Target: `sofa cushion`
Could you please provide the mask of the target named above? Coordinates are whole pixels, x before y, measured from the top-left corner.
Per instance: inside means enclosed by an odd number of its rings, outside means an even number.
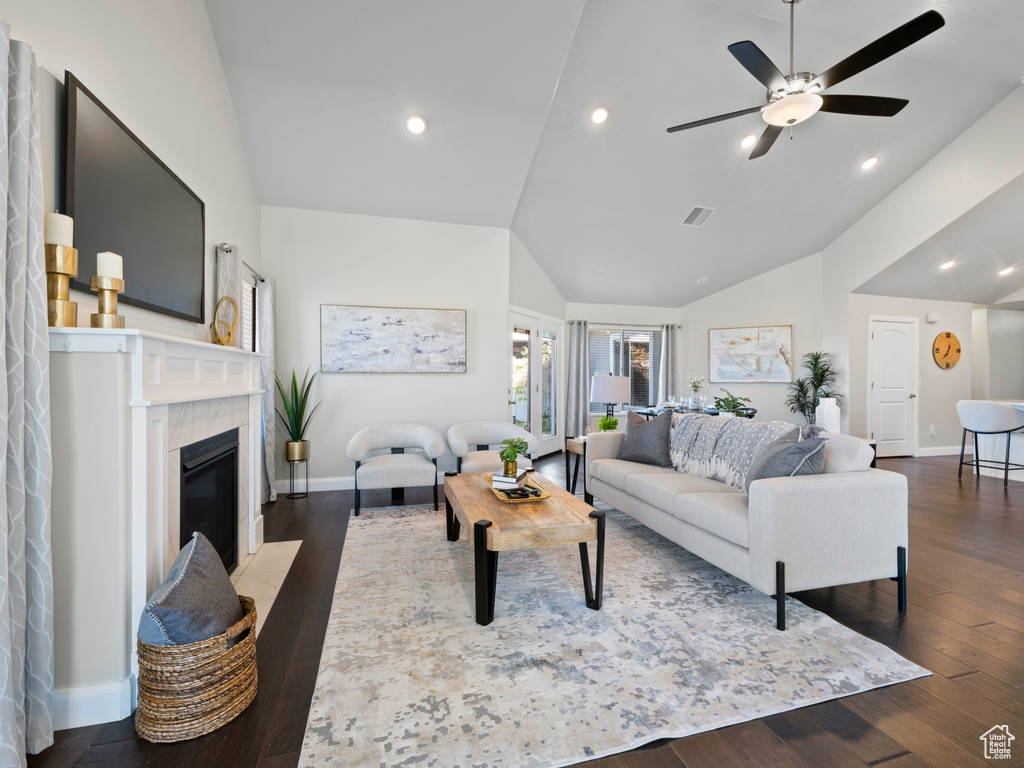
[[[789,477],[800,475],[821,474],[824,467],[824,445],[828,442],[826,438],[816,438],[795,442],[785,437],[770,444],[754,457],[747,472],[745,485],[748,489],[751,483],[762,478]]]
[[[191,540],[181,550],[164,580],[154,593],[145,607],[140,618],[138,636],[144,642],[151,645],[170,645],[197,642],[222,634],[230,627],[242,619],[244,614],[235,589],[215,548],[203,534],[195,531]]]
[[[824,450],[824,473],[858,472],[868,470],[874,457],[874,452],[866,441],[857,437],[827,432],[822,432],[821,437],[827,438]]]
[[[615,488],[625,491],[625,481],[628,476],[638,473],[662,473],[671,475],[675,473],[673,469],[657,467],[650,465],[616,459],[598,459],[591,462],[590,467],[591,476],[608,484]]]
[[[423,453],[410,453],[408,454],[391,454],[375,456],[361,463],[356,475],[359,488],[368,489],[433,485],[436,481],[436,467]]]
[[[629,411],[627,415],[627,430],[619,450],[618,459],[632,461],[662,467],[670,467],[672,463],[669,454],[669,436],[672,424],[673,411],[665,411],[649,422],[635,412]]]
[[[749,514],[747,493],[690,493],[677,495],[671,511],[674,516],[682,520],[741,547],[749,547]]]
[[[739,490],[719,481],[680,473],[674,472],[670,473],[637,473],[626,476],[624,492],[666,512],[672,512],[676,496],[680,494],[705,493],[716,493],[739,494]]]
[[[465,454],[462,461],[461,468],[461,473],[476,473],[502,471],[503,463],[498,450],[486,450],[484,451],[471,451]],[[532,469],[532,463],[526,456],[521,454],[517,459],[518,469]]]

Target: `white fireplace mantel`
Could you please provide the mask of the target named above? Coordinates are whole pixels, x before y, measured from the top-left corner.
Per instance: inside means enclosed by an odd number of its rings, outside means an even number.
[[[238,544],[239,560],[262,545],[261,483],[262,390],[260,386],[259,355],[234,348],[135,329],[50,328],[50,348],[53,467],[52,543],[54,564],[56,729],[120,720],[134,709],[137,677],[136,628],[146,601],[161,581],[179,549],[180,447],[237,427],[238,431]]]

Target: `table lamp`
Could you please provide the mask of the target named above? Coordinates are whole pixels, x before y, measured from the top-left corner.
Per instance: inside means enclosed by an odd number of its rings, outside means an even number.
[[[605,402],[607,407],[606,415],[612,417],[614,413],[614,403],[630,403],[630,389],[628,376],[614,376],[610,374],[606,376],[593,376],[591,383],[591,402]]]

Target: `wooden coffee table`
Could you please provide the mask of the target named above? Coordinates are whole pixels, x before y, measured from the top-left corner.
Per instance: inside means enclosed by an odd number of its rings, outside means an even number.
[[[510,505],[497,499],[492,492],[488,473],[451,475],[444,478],[448,541],[458,541],[463,526],[472,531],[468,539],[475,549],[475,573],[476,619],[478,624],[487,625],[493,621],[494,613],[498,552],[577,543],[580,551],[586,606],[599,611],[602,603],[605,530],[605,513],[597,510],[560,488],[555,482],[533,472],[529,476],[533,482],[551,493],[551,498],[540,501]],[[597,541],[595,585],[592,586],[587,542]]]

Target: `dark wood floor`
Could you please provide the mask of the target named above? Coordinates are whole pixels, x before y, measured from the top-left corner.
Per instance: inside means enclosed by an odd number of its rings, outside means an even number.
[[[909,613],[902,619],[896,613],[895,585],[886,580],[798,594],[798,599],[935,672],[934,676],[671,742],[657,742],[642,749],[586,764],[590,768],[704,768],[708,766],[790,766],[918,768],[922,766],[961,768],[985,765],[980,736],[994,725],[1007,725],[1020,741],[1013,758],[992,763],[1024,767],[1024,483],[1015,483],[1005,492],[1000,480],[968,478],[958,484],[955,457],[880,460],[879,467],[907,474],[910,485]],[[258,640],[259,694],[252,706],[237,719],[213,734],[177,745],[152,745],[135,738],[131,720],[59,732],[54,746],[28,761],[33,768],[60,766],[196,766],[286,768],[297,764],[352,501],[350,492],[324,492],[299,501],[281,500],[264,508],[267,541],[302,540],[301,547]],[[564,481],[564,460],[560,455],[538,462],[542,474]],[[364,507],[391,505],[388,492],[364,493]],[[407,503],[430,502],[430,487],[408,490]]]

